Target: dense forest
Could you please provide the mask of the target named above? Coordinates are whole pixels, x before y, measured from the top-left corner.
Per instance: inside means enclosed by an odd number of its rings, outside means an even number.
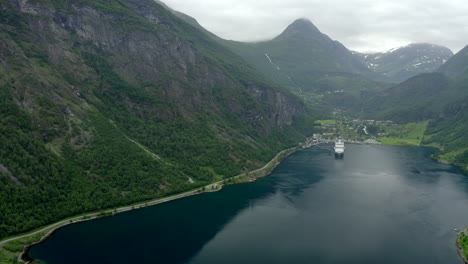
[[[24,2],[0,0],[0,234],[1,238],[24,232],[67,217],[96,210],[115,207],[165,196],[202,186],[217,180],[261,167],[281,150],[296,145],[313,132],[308,125],[313,123],[315,114],[296,96],[282,88],[270,83],[239,57],[195,28],[175,16],[165,8],[152,1],[107,1],[105,5],[98,1],[42,1]]]

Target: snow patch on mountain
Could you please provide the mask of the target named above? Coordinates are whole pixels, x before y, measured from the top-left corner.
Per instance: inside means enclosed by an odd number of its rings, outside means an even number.
[[[407,46],[390,49],[389,51],[385,52],[361,54],[359,55],[361,59],[367,66],[370,70],[382,76],[386,76],[390,80],[394,82],[401,82],[408,78],[421,73],[431,72],[435,71],[450,58],[453,54],[451,50],[444,47],[431,44],[411,44]]]

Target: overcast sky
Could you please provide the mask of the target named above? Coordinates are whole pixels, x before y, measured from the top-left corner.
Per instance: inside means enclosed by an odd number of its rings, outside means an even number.
[[[254,41],[270,39],[281,33],[291,22],[298,18],[306,18],[310,20],[324,33],[343,44],[350,49],[363,52],[370,51],[382,51],[412,43],[431,43],[445,46],[456,52],[468,44],[468,0],[324,0],[162,0],[169,6],[193,17],[204,27],[222,38],[243,41]]]

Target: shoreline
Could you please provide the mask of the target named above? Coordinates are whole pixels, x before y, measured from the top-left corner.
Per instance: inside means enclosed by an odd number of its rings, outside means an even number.
[[[36,231],[33,231],[27,234],[7,239],[0,241],[0,251],[4,249],[6,244],[25,238],[33,238],[34,240],[27,241],[22,241],[24,246],[21,252],[8,250],[11,253],[13,253],[19,263],[33,263],[34,259],[29,256],[30,249],[34,246],[44,242],[49,238],[59,229],[68,225],[93,220],[104,217],[109,217],[121,213],[138,209],[144,208],[171,201],[200,194],[220,191],[224,186],[255,182],[259,179],[268,176],[287,157],[301,150],[321,145],[307,141],[295,147],[285,149],[276,154],[270,161],[260,168],[228,178],[178,194],[135,204],[112,209],[108,209],[76,216],[59,221]],[[457,253],[463,262],[468,264],[468,259],[465,255],[465,251],[460,242],[460,237],[463,232],[468,235],[468,228],[464,228],[458,234],[456,244]],[[349,144],[364,144],[355,142]],[[33,237],[41,235],[39,238]]]
[[[465,250],[461,244],[461,238],[462,234],[465,234],[465,236],[468,236],[468,228],[465,229],[460,231],[457,236],[456,244],[457,248],[457,252],[460,257],[465,264],[468,264],[468,260],[465,254],[468,255],[468,252],[465,252]]]
[[[459,169],[463,174],[468,176],[468,166],[465,165],[452,162],[440,158],[435,155],[437,154],[430,154],[429,158],[439,163],[453,166]],[[428,147],[437,149],[440,154],[443,150],[443,148],[437,146],[421,144],[416,145],[410,144],[387,144],[381,143],[382,145],[395,146],[399,146],[418,147]]]
[[[437,162],[444,164],[450,165],[455,167],[459,169],[463,174],[468,176],[468,166],[466,165],[454,163],[434,156],[432,154],[430,158]]]
[[[57,230],[68,225],[93,220],[98,218],[114,216],[114,215],[125,212],[152,206],[163,203],[183,198],[205,193],[220,191],[225,185],[229,185],[254,182],[258,179],[269,175],[285,158],[298,151],[311,147],[316,145],[308,142],[298,144],[298,146],[282,150],[278,153],[267,163],[263,167],[209,184],[195,189],[174,195],[135,204],[112,209],[107,209],[95,212],[83,214],[62,220],[26,234],[6,239],[0,242],[0,250],[9,243],[22,239],[40,235],[39,239],[32,242],[27,242],[18,256],[17,260],[22,263],[32,263],[33,259],[28,254],[32,247],[43,242],[53,235]]]

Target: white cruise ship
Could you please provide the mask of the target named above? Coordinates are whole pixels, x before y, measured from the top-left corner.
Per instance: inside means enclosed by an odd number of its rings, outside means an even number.
[[[341,157],[344,155],[344,151],[345,147],[344,144],[344,140],[340,138],[335,141],[334,152],[335,150],[335,156]]]

